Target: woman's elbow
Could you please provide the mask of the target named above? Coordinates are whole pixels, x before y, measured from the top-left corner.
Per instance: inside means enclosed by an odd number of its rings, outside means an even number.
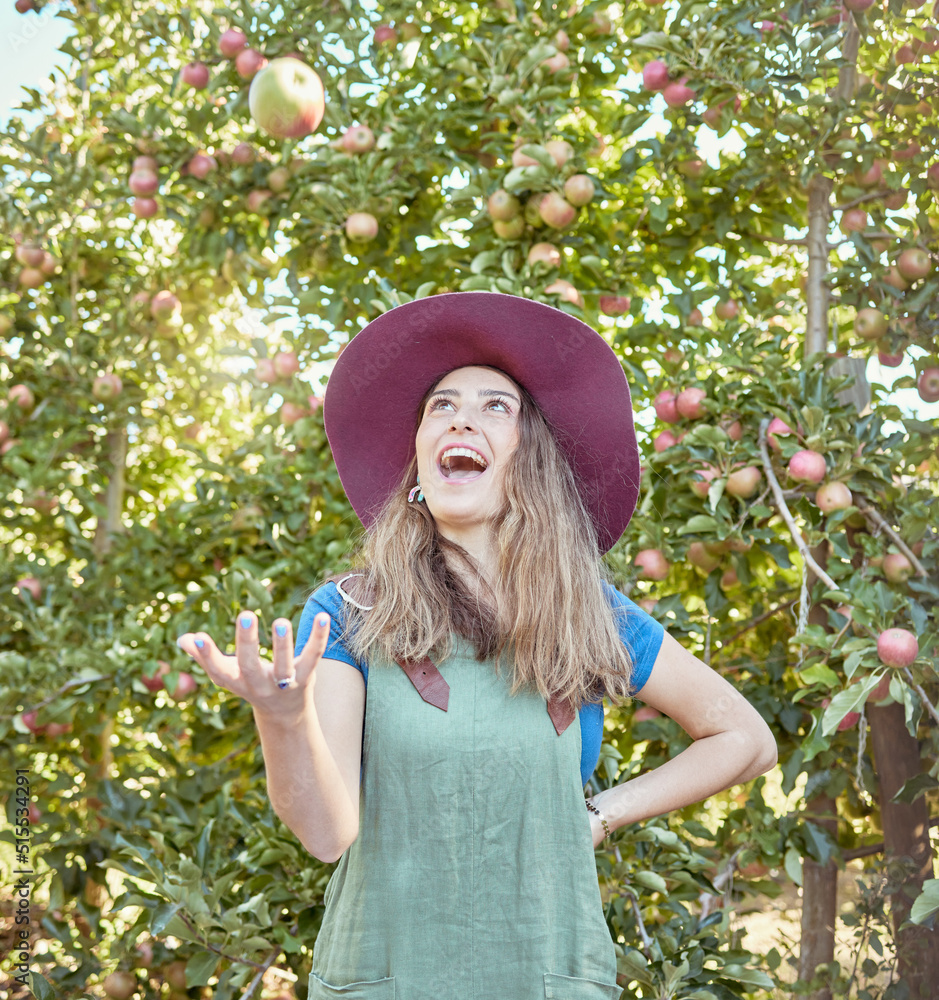
[[[753,736],[753,756],[750,769],[752,773],[750,777],[756,777],[767,772],[776,766],[778,759],[778,750],[776,741],[768,725],[761,720],[761,725]]]

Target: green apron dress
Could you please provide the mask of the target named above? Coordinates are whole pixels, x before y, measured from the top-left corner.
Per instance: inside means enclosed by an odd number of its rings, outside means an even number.
[[[401,667],[383,662],[369,667],[365,718],[359,835],[340,860],[327,886],[325,915],[314,947],[309,999],[316,1000],[618,1000],[615,950],[603,916],[589,822],[580,775],[581,737],[579,724],[568,725],[559,736],[542,696],[524,691],[510,697],[511,663],[497,676],[492,662],[476,662],[469,641],[454,635],[454,654],[438,666],[450,689],[446,712],[426,701]]]

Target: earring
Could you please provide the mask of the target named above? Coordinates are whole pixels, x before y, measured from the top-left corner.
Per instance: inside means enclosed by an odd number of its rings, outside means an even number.
[[[408,502],[411,503],[414,499],[416,493],[417,497],[418,502],[424,502],[424,495],[419,483],[419,475],[417,478],[417,485],[410,490],[408,497]]]

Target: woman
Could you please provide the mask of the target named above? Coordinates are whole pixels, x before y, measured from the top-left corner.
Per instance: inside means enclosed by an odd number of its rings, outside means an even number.
[[[592,851],[613,829],[688,805],[774,766],[775,743],[763,720],[738,692],[602,579],[600,556],[618,540],[635,507],[640,472],[628,387],[620,363],[600,335],[566,313],[535,302],[496,293],[453,293],[405,304],[374,320],[350,342],[333,369],[324,403],[327,433],[344,489],[368,533],[352,573],[319,588],[305,605],[293,654],[289,620],[274,621],[273,663],[259,657],[256,618],[244,611],[236,628],[236,655],[225,657],[206,634],[187,634],[178,641],[217,684],[251,701],[259,729],[273,808],[315,857],[338,864],[327,889],[324,919],[314,947],[309,997],[436,1000],[452,996],[491,1000],[596,1000],[619,997],[614,948],[604,921]],[[585,801],[582,788],[598,759],[603,694],[618,702],[632,694],[677,721],[695,741],[677,758]]]

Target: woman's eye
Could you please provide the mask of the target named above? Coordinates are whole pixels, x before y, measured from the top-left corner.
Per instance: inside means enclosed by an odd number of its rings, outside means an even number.
[[[451,404],[451,400],[443,396],[432,401],[430,408],[432,411],[438,409],[445,404]],[[500,406],[508,412],[508,405],[503,399],[493,399],[488,402],[486,406]]]

